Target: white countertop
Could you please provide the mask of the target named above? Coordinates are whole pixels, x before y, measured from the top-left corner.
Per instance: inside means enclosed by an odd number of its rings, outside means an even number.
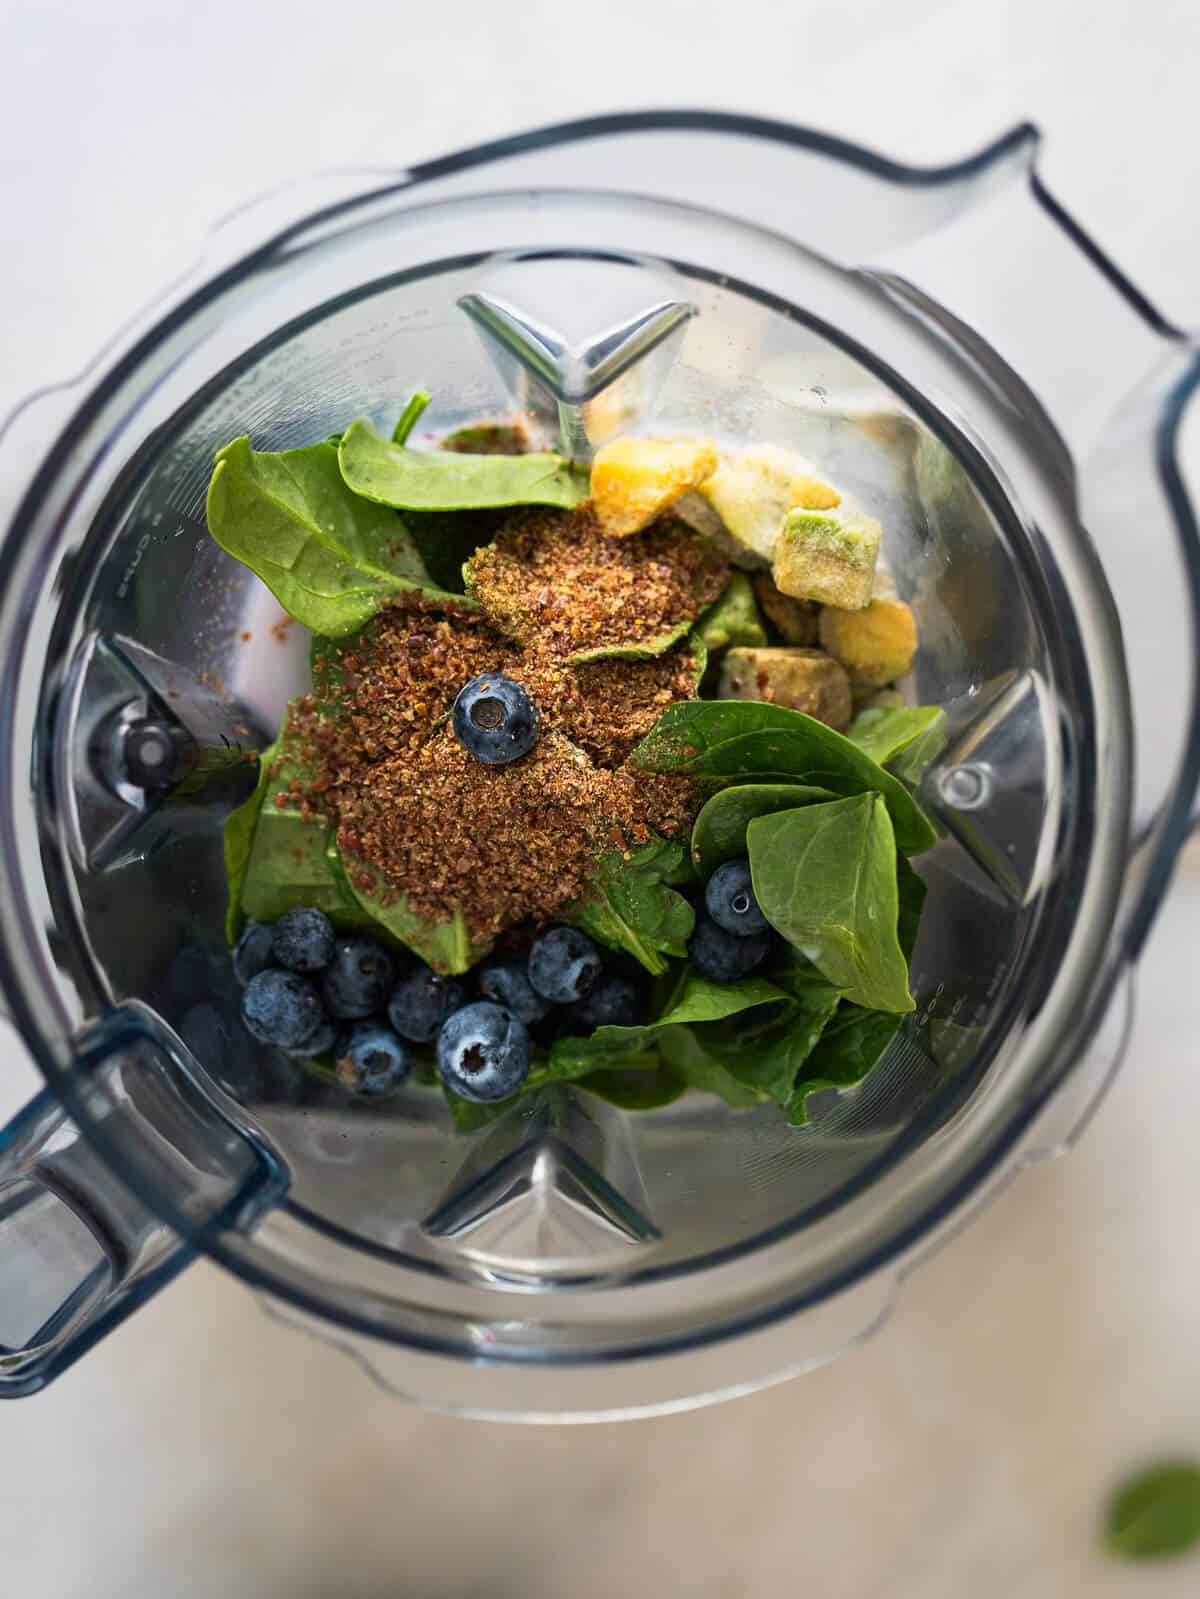
[[[627,1427],[531,1431],[433,1418],[382,1398],[351,1363],[269,1322],[242,1287],[209,1266],[195,1267],[40,1399],[0,1409],[0,1574],[6,1594],[52,1599],[375,1599],[407,1593],[425,1599],[813,1594],[866,1599],[1107,1599],[1136,1594],[1189,1599],[1200,1589],[1200,1563],[1136,1572],[1096,1556],[1096,1516],[1114,1475],[1168,1451],[1200,1452],[1200,1296],[1191,1245],[1200,1222],[1197,941],[1200,863],[1194,855],[1146,952],[1130,1062],[1078,1152],[1022,1179],[906,1286],[891,1324],[855,1356],[803,1380],[715,1410]],[[527,124],[635,104],[711,105],[790,118],[865,142],[902,159],[933,162],[965,154],[1025,116],[1047,131],[1042,169],[1052,187],[1177,321],[1200,324],[1200,142],[1196,109],[1200,15],[1191,4],[1033,0],[983,7],[942,3],[790,6],[755,0],[709,10],[678,0],[612,0],[589,16],[553,0],[526,0],[517,39],[506,7],[465,0],[451,9],[359,0],[357,6],[50,0],[37,7],[0,0],[0,287],[4,306],[0,411],[33,385],[74,372],[110,330],[187,261],[208,219],[270,184],[321,166],[405,163]]]

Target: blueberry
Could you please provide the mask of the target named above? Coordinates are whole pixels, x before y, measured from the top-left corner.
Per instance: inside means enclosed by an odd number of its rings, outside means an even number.
[[[272,925],[252,920],[246,924],[233,953],[232,961],[235,978],[243,988],[253,977],[273,964],[272,948],[273,930]]]
[[[571,1028],[581,1032],[589,1032],[601,1026],[636,1026],[640,1018],[640,997],[636,984],[624,974],[608,973],[601,976],[588,995],[570,1006],[566,1014]]]
[[[316,1031],[300,1044],[284,1051],[293,1059],[304,1060],[331,1053],[334,1049],[336,1040],[336,1029],[334,1021],[326,1016],[319,1022]]]
[[[540,716],[536,707],[520,684],[497,672],[474,677],[459,692],[452,709],[452,725],[455,736],[466,751],[484,764],[506,764],[525,756],[538,741]]]
[[[530,1043],[526,1025],[508,1009],[487,1001],[478,1001],[455,1012],[444,1025],[437,1040],[437,1067],[445,1085],[462,1098],[481,1104],[506,1099],[520,1088],[529,1073]]]
[[[269,969],[253,977],[243,992],[241,1007],[243,1020],[250,1033],[261,1042],[289,1049],[303,1043],[313,1035],[325,1017],[315,984],[302,975],[280,969]]]
[[[413,970],[400,979],[388,1002],[387,1013],[392,1026],[400,1036],[414,1043],[424,1043],[432,1041],[449,1015],[467,1002],[466,985],[459,979],[439,975],[420,962]]]
[[[285,913],[274,925],[271,948],[272,957],[277,964],[293,971],[304,973],[314,973],[328,966],[334,955],[335,935],[332,923],[324,913],[314,908],[296,908]]]
[[[528,1026],[538,1023],[548,1015],[550,1006],[533,988],[529,979],[528,960],[513,958],[496,958],[485,963],[478,970],[478,986],[484,997],[511,1011]]]
[[[732,983],[748,975],[763,963],[771,947],[770,932],[741,936],[727,932],[708,916],[700,915],[687,951],[694,967],[701,977],[717,983]]]
[[[384,1024],[377,1022],[358,1022],[343,1033],[336,1044],[335,1073],[343,1086],[366,1097],[381,1097],[400,1087],[409,1076],[412,1066],[411,1055],[401,1040]]]
[[[322,976],[321,988],[326,1008],[333,1017],[342,1020],[362,1019],[383,1008],[393,981],[394,970],[391,958],[381,946],[369,938],[357,936],[337,940],[332,959]]]
[[[588,994],[600,976],[602,960],[592,940],[579,930],[571,927],[557,927],[545,932],[536,939],[530,950],[528,972],[531,985],[540,996],[556,1004],[573,1003]]]
[[[749,863],[744,860],[733,860],[719,866],[709,879],[705,893],[705,903],[709,916],[726,932],[742,937],[746,937],[768,932],[770,925],[760,909],[753,890]]]

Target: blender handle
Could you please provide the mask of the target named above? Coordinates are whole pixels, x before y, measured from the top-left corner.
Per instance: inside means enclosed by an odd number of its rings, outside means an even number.
[[[281,1200],[288,1187],[289,1171],[235,1102],[221,1091],[156,1015],[134,1001],[111,1010],[76,1038],[69,1065],[0,1131],[0,1398],[18,1398],[39,1391],[167,1282],[224,1231],[248,1229]]]
[[[0,1133],[0,1398],[21,1397],[39,1390],[119,1323],[190,1261],[192,1252],[113,1175],[47,1090],[41,1091]]]

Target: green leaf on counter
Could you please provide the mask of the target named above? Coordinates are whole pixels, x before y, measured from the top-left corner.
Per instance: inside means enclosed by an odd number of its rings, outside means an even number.
[[[733,575],[723,593],[696,622],[696,629],[709,650],[715,652],[728,647],[763,647],[769,642],[760,617],[751,582],[747,574],[738,572]]]
[[[586,498],[586,488],[564,458],[550,452],[513,456],[464,454],[445,450],[413,450],[384,438],[363,418],[346,430],[337,454],[342,477],[349,489],[368,501],[402,510],[445,511],[538,504],[570,509]]]
[[[1171,1461],[1137,1472],[1118,1489],[1109,1506],[1105,1523],[1104,1544],[1108,1554],[1134,1562],[1181,1556],[1200,1545],[1200,1464],[1192,1461]]]
[[[846,736],[881,766],[893,761],[897,756],[918,746],[926,764],[945,746],[945,712],[938,706],[904,706],[869,708],[859,713],[849,727]]]
[[[342,478],[336,448],[327,442],[281,453],[255,452],[243,436],[218,452],[207,498],[208,528],[217,543],[262,579],[290,615],[316,633],[342,638],[360,629],[390,595],[410,588],[438,593],[401,519],[350,492]]]
[[[691,843],[692,859],[701,877],[706,878],[724,862],[745,857],[747,853],[746,834],[749,823],[757,817],[795,808],[808,803],[819,803],[837,798],[829,789],[782,784],[747,784],[721,789],[704,804],[694,823]]]
[[[915,1008],[908,990],[908,967],[898,940],[898,897],[895,836],[883,797],[870,793],[755,818],[746,829],[753,886],[760,908],[775,929],[820,970],[824,977],[850,1000],[868,1009],[902,1013]]]
[[[632,764],[655,772],[679,772],[697,779],[763,782],[791,779],[846,795],[874,792],[882,795],[893,821],[897,843],[909,855],[934,845],[938,834],[903,785],[848,738],[801,712],[753,701],[695,701],[672,704],[629,758]]]
[[[563,917],[608,947],[628,953],[654,975],[667,970],[667,956],[684,956],[694,925],[694,913],[687,901],[670,886],[668,880],[680,871],[687,857],[683,846],[657,838],[627,855],[620,851],[608,851],[599,860],[591,889]]]

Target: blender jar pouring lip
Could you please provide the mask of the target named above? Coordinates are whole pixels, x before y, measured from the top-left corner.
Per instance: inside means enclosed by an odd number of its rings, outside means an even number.
[[[277,191],[262,211],[252,206],[217,233],[199,286],[174,293],[169,309],[131,329],[68,422],[61,396],[33,410],[63,428],[16,517],[3,558],[9,579],[8,620],[13,627],[12,595],[32,569],[27,537],[39,499],[75,468],[72,458],[87,430],[166,341],[215,309],[222,296],[248,290],[257,271],[310,255],[345,228],[384,210],[477,194],[488,182],[515,193],[578,187],[584,194],[624,188],[645,196],[687,200],[720,216],[766,191],[764,218],[747,217],[795,246],[801,231],[785,213],[768,175],[757,190],[743,180],[749,155],[774,173],[791,173],[790,195],[826,198],[829,223],[815,243],[833,262],[858,269],[871,292],[899,300],[913,283],[931,304],[974,326],[945,284],[947,308],[923,279],[953,235],[970,254],[971,220],[993,204],[1002,215],[1022,176],[1036,206],[1151,334],[1159,356],[1170,345],[1183,358],[1174,419],[1168,429],[1158,391],[1148,412],[1148,436],[1158,428],[1160,482],[1197,584],[1196,529],[1174,459],[1174,433],[1196,377],[1195,351],[1182,352],[1178,337],[1051,201],[1030,169],[1037,134],[1023,126],[967,162],[923,173],[815,134],[758,119],[689,112],[665,112],[589,119],[483,146],[381,180],[335,177],[322,194]],[[420,1340],[387,1314],[357,1314],[326,1294],[306,1295],[303,1274],[276,1267],[254,1239],[220,1232],[162,1194],[141,1170],[129,1174],[149,1212],[168,1217],[174,1233],[300,1309],[296,1311],[337,1322],[408,1366],[394,1384],[428,1401],[477,1412],[565,1415],[645,1411],[757,1386],[787,1365],[808,1366],[833,1351],[821,1341],[850,1341],[877,1312],[849,1332],[831,1319],[822,1333],[820,1313],[873,1270],[892,1284],[905,1252],[931,1239],[1018,1147],[1029,1118],[1051,1093],[1047,1085],[1020,1116],[952,1175],[938,1195],[924,1195],[886,1241],[867,1239],[843,1272],[829,1275],[823,1292],[806,1297],[781,1292],[752,1332],[752,1317],[707,1327],[661,1391],[675,1385],[676,1397],[657,1400],[643,1384],[634,1403],[621,1366],[657,1350],[629,1347],[601,1376],[586,1360],[544,1383],[552,1402],[539,1401],[528,1355],[504,1351],[502,1327],[463,1361],[420,1354]],[[119,1148],[96,1126],[84,1087],[55,1054],[47,993],[30,997],[40,978],[39,952],[3,951],[3,976],[23,1031],[54,1089],[78,1120],[79,1131],[117,1164]],[[1148,922],[1187,824],[1200,754],[1193,738],[1162,785],[1163,803],[1143,861],[1144,873],[1111,956],[1115,964]],[[995,386],[997,428],[1026,427],[1033,413],[1024,400],[1033,390],[1010,385],[1012,359],[1004,361],[1006,333],[982,316],[983,380]],[[778,1336],[754,1345],[758,1332],[798,1330],[784,1319],[808,1306],[813,1350],[797,1359],[782,1355]],[[735,1383],[711,1375],[712,1343],[737,1335],[748,1353]],[[1059,431],[1059,460],[1085,437],[1063,420],[1060,394],[1047,398],[1039,381],[1039,400]],[[494,1372],[512,1356],[525,1372],[508,1400],[499,1398]],[[1061,1080],[1086,1042],[1086,1033],[1060,1038]],[[31,678],[13,671],[3,708],[11,730],[20,686],[29,691]],[[714,168],[697,177],[697,143],[711,154],[721,146],[727,180]],[[931,340],[952,343],[949,318],[939,328],[936,312],[928,321]],[[32,928],[24,884],[14,878],[12,902],[25,911],[25,928]],[[661,164],[647,158],[645,140],[667,140]],[[1094,407],[1088,417],[1089,442],[1105,424]],[[3,842],[12,867],[16,860],[9,817]],[[1042,429],[1042,470],[1060,478],[1048,465],[1048,430]],[[849,188],[854,197],[839,213],[835,197]],[[26,434],[31,412],[14,423],[13,435]],[[235,264],[223,259],[230,247],[246,252]],[[623,162],[637,181],[618,181]],[[1067,472],[1067,497],[1074,497],[1075,475]],[[12,747],[5,782],[13,788]],[[268,1223],[287,1216],[266,1208]],[[307,197],[305,215],[291,204]]]

